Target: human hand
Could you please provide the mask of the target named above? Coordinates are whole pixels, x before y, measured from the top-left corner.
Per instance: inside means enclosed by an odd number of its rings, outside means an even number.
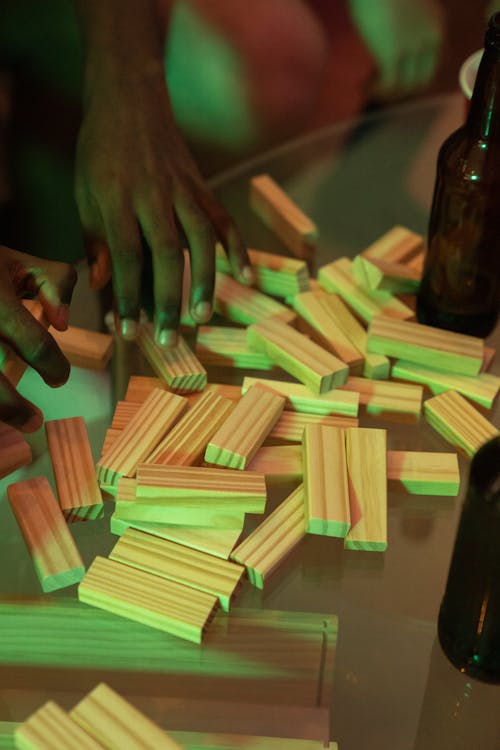
[[[23,360],[37,371],[48,385],[57,387],[65,383],[69,375],[70,365],[49,333],[28,311],[21,303],[21,297],[37,297],[42,306],[48,322],[58,330],[64,330],[68,327],[69,305],[76,280],[76,273],[73,267],[63,263],[43,260],[0,245],[0,343],[6,344]],[[0,372],[0,419],[23,431],[30,432],[40,428],[44,417],[38,408],[20,395],[4,374]]]
[[[441,9],[435,0],[353,0],[349,0],[351,14],[361,36],[378,65],[378,78],[374,85],[372,96],[380,98],[389,98],[407,94],[428,84],[436,70],[442,39],[442,24]]]

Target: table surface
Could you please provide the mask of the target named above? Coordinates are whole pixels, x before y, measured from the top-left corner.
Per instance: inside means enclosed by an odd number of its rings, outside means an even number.
[[[388,514],[388,550],[384,553],[345,552],[340,541],[309,535],[262,592],[246,585],[235,600],[235,606],[338,614],[339,630],[332,700],[331,739],[338,741],[340,750],[447,750],[498,750],[500,743],[500,688],[473,681],[451,667],[441,652],[436,636],[436,619],[444,588],[467,477],[468,462],[460,457],[462,488],[458,498],[420,497],[390,491]],[[263,172],[270,173],[317,223],[320,235],[317,266],[341,255],[353,256],[396,223],[425,234],[434,178],[435,160],[440,143],[461,121],[462,102],[458,95],[420,101],[364,117],[361,121],[333,127],[283,146],[212,180],[216,193],[238,221],[249,246],[280,252],[282,247],[247,209],[248,177]],[[21,383],[22,393],[36,399],[48,419],[84,414],[96,458],[117,397],[125,379],[74,369],[67,385],[55,393],[44,387],[33,373],[26,373]],[[0,595],[38,596],[40,592],[31,564],[9,510],[5,490],[9,482],[44,473],[53,481],[43,431],[31,438],[35,459],[31,466],[0,481]],[[452,450],[422,419],[418,425],[404,425],[367,418],[361,419],[361,425],[387,427],[389,449],[445,451]],[[75,525],[72,530],[87,565],[96,554],[107,554],[113,543],[106,521]],[[0,667],[0,720],[20,720],[27,704],[25,689],[10,679],[8,666]],[[89,292],[81,281],[73,321],[76,325],[91,322]],[[33,686],[38,700],[57,696],[57,684],[48,689],[42,682]],[[488,415],[500,426],[499,403]],[[500,333],[498,326],[490,341],[499,349]],[[76,596],[74,588],[60,593],[62,597]],[[491,370],[500,375],[498,357]]]

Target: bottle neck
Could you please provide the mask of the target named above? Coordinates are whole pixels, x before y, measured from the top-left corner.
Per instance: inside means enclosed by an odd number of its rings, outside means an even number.
[[[500,51],[492,46],[486,46],[478,71],[466,124],[467,131],[476,138],[489,139],[497,137],[500,139]]]

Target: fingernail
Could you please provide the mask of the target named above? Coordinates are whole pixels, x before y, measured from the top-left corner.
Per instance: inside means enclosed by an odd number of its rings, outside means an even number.
[[[26,420],[20,428],[22,432],[30,433],[39,430],[43,423],[43,414],[38,411]]]
[[[211,317],[212,313],[212,307],[211,303],[205,301],[197,304],[194,309],[194,315],[195,319],[199,322],[204,322],[208,321]]]
[[[134,320],[125,318],[120,321],[120,328],[123,339],[130,341],[135,339],[137,334],[137,322]]]
[[[255,274],[253,268],[250,266],[244,266],[241,272],[241,276],[244,281],[249,284],[253,284],[255,280]]]
[[[69,320],[69,305],[60,305],[57,311],[57,322],[59,330],[65,330],[68,328]]]
[[[177,331],[170,329],[163,329],[157,336],[157,343],[161,346],[167,348],[171,348],[177,345]]]

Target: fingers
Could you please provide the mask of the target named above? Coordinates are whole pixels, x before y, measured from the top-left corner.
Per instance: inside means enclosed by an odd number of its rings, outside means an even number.
[[[43,414],[36,406],[21,396],[4,375],[0,374],[0,420],[24,432],[33,432],[39,429],[43,423]]]

